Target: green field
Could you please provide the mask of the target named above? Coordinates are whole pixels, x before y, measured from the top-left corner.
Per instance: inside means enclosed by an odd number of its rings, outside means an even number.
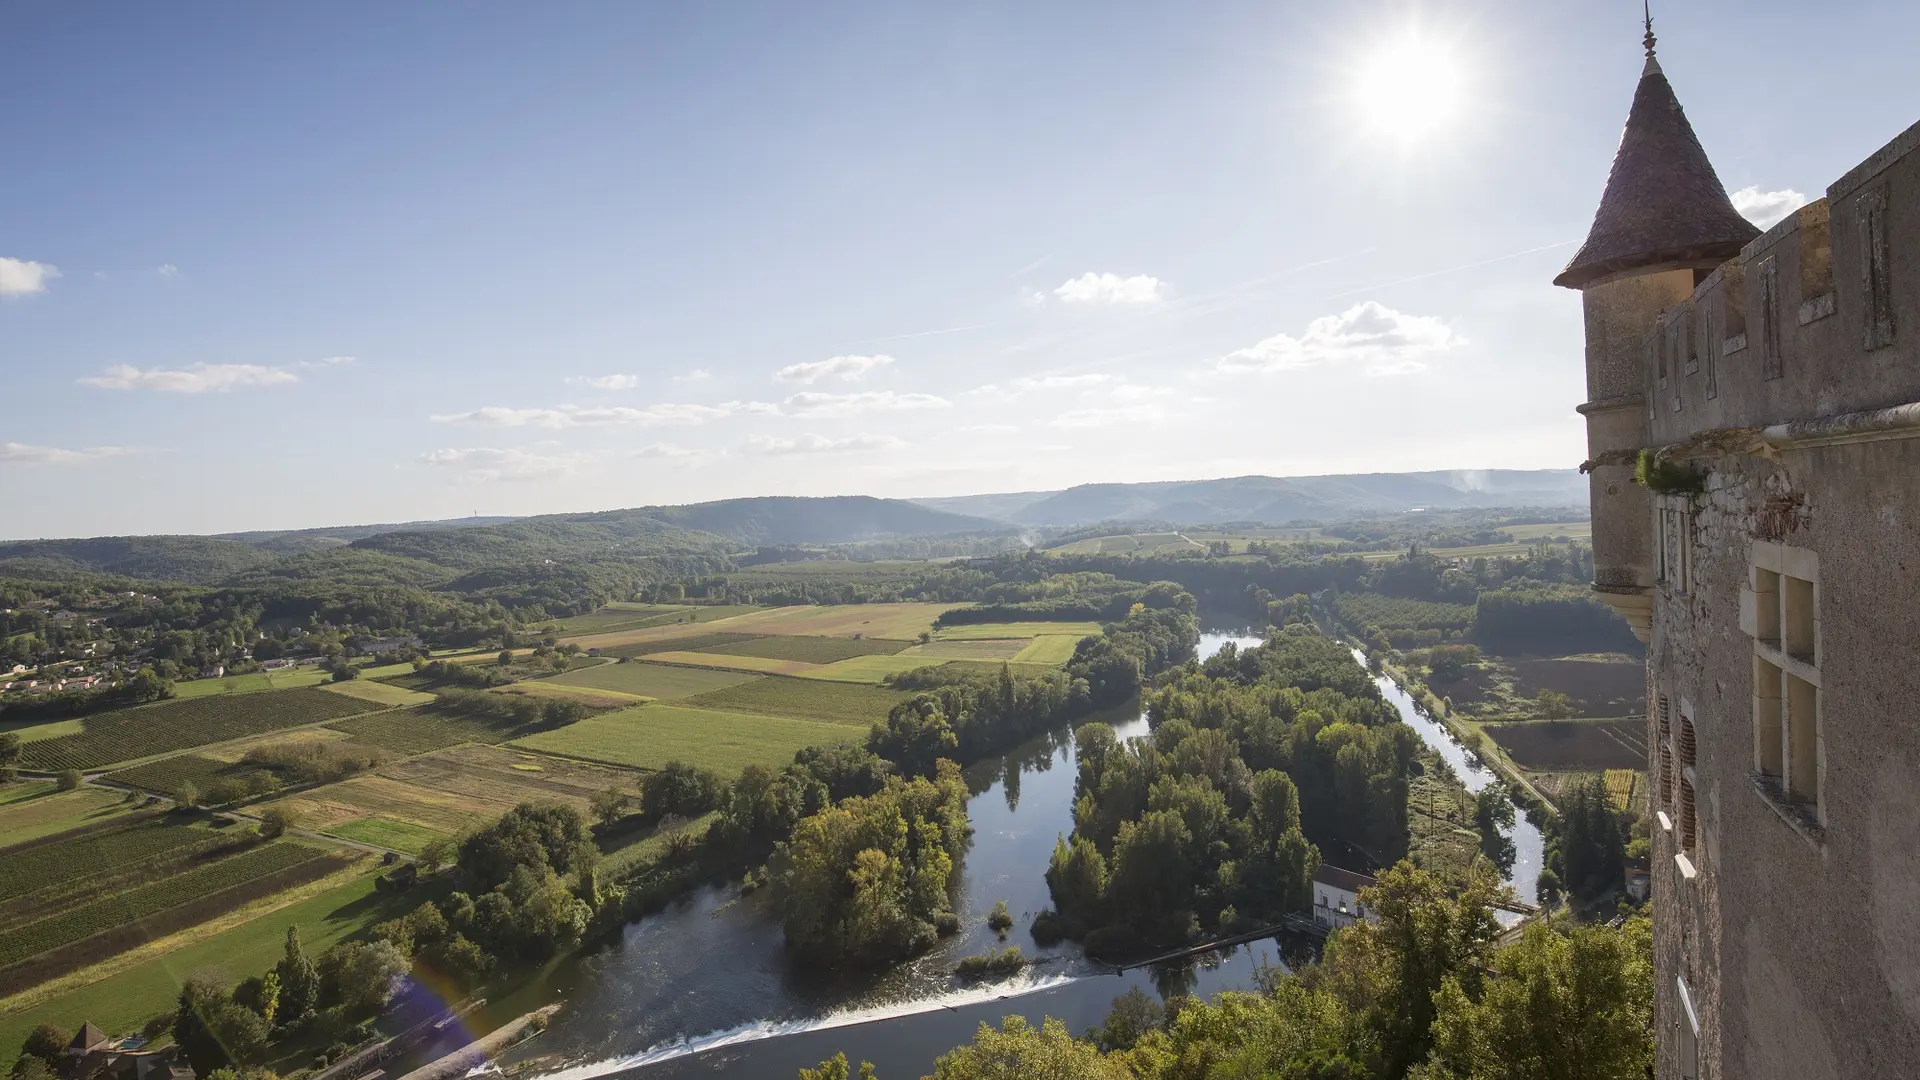
[[[0,721],[0,732],[11,732],[17,735],[23,743],[39,741],[70,735],[81,734],[85,729],[80,719],[55,719],[49,720],[15,721]]]
[[[547,684],[598,689],[659,699],[677,699],[721,689],[760,677],[752,674],[633,661],[575,670],[543,680],[534,685]]]
[[[271,774],[271,770],[242,762],[229,762],[192,754],[183,754],[108,774],[106,780],[162,794],[170,795],[180,790],[182,783],[192,783],[199,792],[206,793],[213,785],[224,782],[243,782],[256,773]]]
[[[1032,638],[1044,635],[1070,635],[1076,638],[1101,633],[1101,625],[1094,622],[1024,622],[990,623],[952,626],[936,631],[933,636],[937,641],[952,641],[1003,638]]]
[[[322,850],[288,842],[269,844],[86,903],[61,908],[51,915],[0,933],[0,969],[27,958],[173,908],[322,857]]]
[[[429,842],[443,838],[446,834],[412,823],[378,816],[372,816],[334,826],[326,830],[328,834],[417,856]]]
[[[952,659],[915,654],[899,654],[891,656],[866,656],[819,667],[795,676],[799,678],[832,682],[881,684],[887,676],[928,667],[946,667],[960,664],[975,670],[983,668],[997,670],[1003,664],[1009,665],[1015,674],[1035,675],[1057,670],[1059,665],[1026,663],[1014,661]]]
[[[164,819],[148,819],[125,826],[32,847],[0,852],[0,901],[10,900],[30,893],[78,881],[104,871],[117,870],[196,847],[216,846],[224,840],[219,834]]]
[[[1038,663],[1052,665],[1063,665],[1072,659],[1081,636],[1066,634],[1048,634],[1037,637],[1014,657],[1016,661],[1024,663]]]
[[[136,804],[127,802],[122,793],[108,788],[86,785],[71,791],[59,792],[53,782],[33,781],[0,786],[0,845],[13,845],[107,820],[133,809]]]
[[[757,639],[758,635],[743,633],[721,632],[692,632],[678,636],[657,636],[641,641],[600,649],[601,655],[619,657],[636,657],[658,652],[677,651],[690,651]]]
[[[329,692],[343,695],[387,707],[403,707],[426,704],[434,700],[434,695],[385,682],[375,681],[371,678],[364,677],[344,682],[329,682],[320,687]]]
[[[944,639],[911,648],[904,655],[925,657],[931,662],[943,662],[947,660],[1011,660],[1028,647],[1032,639],[1024,638],[989,638],[985,639]]]
[[[361,742],[369,743],[403,756],[420,754],[466,742],[495,743],[506,741],[516,733],[517,726],[507,721],[465,715],[444,710],[416,708],[348,718],[328,724],[330,728],[348,733]]]
[[[364,713],[377,707],[371,703],[314,689],[304,688],[248,694],[234,694],[167,702],[97,714],[83,719],[84,732],[25,744],[22,763],[27,768],[49,770],[93,768],[232,739]]]
[[[108,977],[29,1004],[0,1015],[0,1060],[13,1061],[28,1032],[46,1022],[74,1030],[89,1020],[115,1036],[135,1032],[149,1017],[174,1010],[181,985],[194,973],[210,970],[220,972],[227,983],[268,970],[281,958],[287,927],[298,926],[308,955],[317,956],[338,941],[361,932],[379,922],[405,913],[420,902],[418,891],[389,897],[376,891],[372,873],[162,955],[150,957]]]
[[[845,725],[662,704],[650,704],[594,717],[559,729],[543,732],[513,742],[513,746],[609,764],[656,770],[674,760],[712,769],[730,778],[750,763],[777,767],[791,761],[795,752],[807,746],[863,741],[865,733]]]
[[[604,874],[614,878],[640,863],[656,860],[665,854],[670,836],[657,825],[620,834],[602,843],[603,860],[600,867]],[[718,812],[710,812],[681,823],[679,831],[695,837],[703,836],[710,825],[718,816]]]
[[[331,674],[317,666],[272,672],[258,672],[213,679],[201,679],[175,682],[175,697],[186,699],[234,693],[247,693],[278,689],[289,689],[316,686],[328,680]]]
[[[772,635],[698,649],[703,653],[796,661],[812,664],[828,664],[865,655],[885,655],[897,653],[909,646],[912,642],[874,638],[848,638],[790,635]]]
[[[865,727],[875,722],[884,722],[891,708],[911,695],[876,686],[781,676],[771,676],[690,698],[688,704],[706,708],[750,712]]]

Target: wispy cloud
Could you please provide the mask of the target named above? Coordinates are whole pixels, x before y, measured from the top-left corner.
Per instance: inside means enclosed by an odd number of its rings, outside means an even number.
[[[1145,275],[1124,277],[1111,273],[1097,273],[1089,272],[1065,282],[1054,290],[1054,295],[1066,303],[1127,305],[1152,303],[1162,299],[1163,283],[1159,279]]]
[[[1746,187],[1732,193],[1731,200],[1736,210],[1758,228],[1767,229],[1807,203],[1808,199],[1805,194],[1791,189],[1761,191],[1757,185]]]
[[[634,458],[679,462],[687,462],[705,455],[699,450],[667,443],[659,443],[633,450],[629,456]]]
[[[711,372],[704,368],[696,368],[681,375],[671,376],[670,381],[677,384],[687,385],[708,381],[712,376]]]
[[[1364,364],[1367,375],[1382,376],[1405,374],[1423,369],[1427,357],[1464,345],[1465,341],[1438,318],[1402,313],[1368,300],[1341,313],[1312,319],[1301,338],[1280,334],[1226,355],[1216,365],[1225,372],[1271,372],[1326,365]]]
[[[947,399],[927,393],[903,393],[889,391],[865,391],[846,394],[834,394],[810,391],[793,394],[783,401],[783,411],[789,415],[808,417],[841,417],[879,411],[905,411],[946,408],[952,404]]]
[[[183,369],[142,369],[129,365],[110,366],[103,375],[83,377],[76,381],[82,385],[112,390],[146,390],[187,394],[228,391],[241,388],[277,385],[299,382],[299,377],[287,369],[253,364],[195,364]]]
[[[761,455],[827,454],[857,452],[899,448],[907,444],[898,438],[886,435],[864,434],[837,439],[809,433],[792,438],[755,436],[748,439],[747,448],[749,453]]]
[[[1050,422],[1052,426],[1066,429],[1107,427],[1122,425],[1158,424],[1166,415],[1160,406],[1149,404],[1128,404],[1122,405],[1094,407],[1065,411]]]
[[[459,413],[431,415],[430,420],[437,423],[454,424],[469,423],[495,427],[561,429],[604,426],[696,425],[736,415],[774,415],[780,413],[779,407],[770,403],[730,401],[712,405],[664,403],[641,408],[620,406],[593,407],[570,405],[526,408],[491,406]]]
[[[842,355],[819,361],[792,364],[777,371],[773,377],[777,382],[811,384],[821,379],[830,377],[849,382],[859,381],[875,369],[893,364],[895,360],[890,355]]]
[[[165,278],[175,278],[180,272],[178,267],[170,263],[166,263],[157,267],[155,271],[158,276]]]
[[[137,453],[133,448],[113,446],[99,446],[74,449],[6,442],[0,444],[0,464],[43,465],[71,465]]]
[[[458,479],[465,482],[521,482],[555,478],[573,473],[581,465],[592,460],[594,455],[545,453],[521,448],[451,448],[434,450],[422,455],[419,460],[423,464],[455,473]]]
[[[44,292],[48,281],[62,276],[56,266],[29,260],[0,257],[0,296],[28,295]]]
[[[965,425],[953,429],[958,434],[1009,434],[1019,431],[1018,425],[999,423],[983,423],[985,424]]]
[[[565,381],[571,385],[582,385],[601,390],[624,390],[636,388],[640,381],[638,376],[630,374],[610,374],[601,376],[569,376]]]
[[[1111,377],[1101,373],[1083,373],[1081,374],[1055,374],[1015,379],[1014,385],[1022,390],[1048,390],[1089,387],[1105,383]]]
[[[293,366],[300,369],[309,370],[317,370],[335,367],[358,367],[358,358],[351,356],[331,356],[321,358],[316,360],[296,362]]]

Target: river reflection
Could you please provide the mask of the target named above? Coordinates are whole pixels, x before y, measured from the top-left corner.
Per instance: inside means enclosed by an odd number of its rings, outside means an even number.
[[[1050,905],[1044,875],[1055,839],[1071,831],[1075,760],[1071,736],[1063,731],[967,769],[974,833],[962,865],[957,908],[965,929],[925,955],[884,973],[841,977],[797,967],[789,961],[766,892],[739,899],[731,887],[704,888],[673,908],[626,928],[619,942],[558,974],[536,992],[544,999],[565,998],[571,1006],[527,1050],[553,1065],[551,1080],[584,1080],[623,1073],[643,1080],[722,1073],[732,1077],[793,1079],[797,1071],[844,1049],[853,1061],[872,1060],[883,1077],[915,1077],[930,1071],[934,1057],[971,1038],[977,1025],[1019,1013],[1035,1024],[1055,1016],[1077,1034],[1102,1022],[1114,998],[1136,986],[1163,997],[1249,987],[1260,963],[1285,964],[1274,941],[1242,946],[1200,963],[1115,975],[1068,943],[1042,949],[1028,931],[1033,914]],[[983,923],[995,900],[1005,900],[1017,919],[1005,940],[1039,962],[1012,980],[967,984],[949,974],[958,959],[1003,944]],[[1452,743],[1388,681],[1381,687],[1425,741]],[[1199,650],[1203,659],[1231,643],[1245,649],[1262,640],[1246,630],[1203,633]],[[1147,734],[1146,718],[1137,712],[1105,718],[1123,740]],[[1519,834],[1515,845],[1536,861],[1523,896],[1530,896],[1539,851],[1536,831],[1531,848]],[[1456,767],[1471,787],[1476,783],[1462,753]]]

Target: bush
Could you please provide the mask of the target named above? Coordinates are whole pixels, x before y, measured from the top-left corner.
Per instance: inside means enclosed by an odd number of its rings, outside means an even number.
[[[60,771],[57,778],[57,790],[66,791],[77,789],[83,781],[83,775],[77,768]]]
[[[1009,946],[1002,950],[988,952],[964,958],[956,967],[956,973],[964,977],[979,977],[991,974],[1013,974],[1024,968],[1029,962],[1024,956],[1018,946]]]
[[[285,807],[273,806],[262,812],[258,829],[259,835],[265,838],[276,838],[282,835],[295,824],[296,819],[293,811]]]
[[[1004,937],[1008,931],[1014,924],[1014,920],[1004,900],[997,900],[987,919],[988,926]]]

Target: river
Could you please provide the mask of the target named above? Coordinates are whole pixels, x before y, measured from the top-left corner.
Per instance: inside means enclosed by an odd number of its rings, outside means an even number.
[[[881,974],[837,977],[801,968],[788,960],[766,891],[739,899],[731,887],[705,887],[668,910],[627,927],[611,946],[512,996],[515,1002],[565,998],[571,1005],[527,1050],[553,1066],[546,1080],[590,1080],[622,1073],[644,1080],[709,1074],[787,1080],[841,1049],[854,1061],[870,1060],[884,1077],[915,1077],[930,1071],[934,1057],[971,1038],[976,1026],[1018,1013],[1037,1025],[1046,1017],[1060,1018],[1076,1034],[1103,1021],[1113,999],[1135,985],[1165,997],[1179,992],[1206,995],[1251,985],[1258,963],[1285,963],[1274,941],[1242,946],[1206,963],[1115,976],[1068,943],[1041,949],[1027,931],[1033,915],[1050,904],[1043,876],[1056,838],[1071,831],[1075,761],[1071,738],[1062,733],[967,769],[974,836],[963,862],[957,909],[965,928],[921,957]],[[1017,919],[1005,940],[1039,962],[1011,980],[964,984],[949,973],[959,959],[1003,944],[983,922],[995,900],[1005,900]],[[1477,790],[1493,779],[1384,677],[1380,688],[1427,743],[1447,757],[1468,787]],[[1515,825],[1517,890],[1530,901],[1540,853],[1539,834],[1522,820]],[[1248,648],[1261,640],[1245,631],[1204,633],[1199,652],[1208,657],[1230,642]],[[1121,738],[1138,738],[1148,730],[1143,714],[1110,719]]]

